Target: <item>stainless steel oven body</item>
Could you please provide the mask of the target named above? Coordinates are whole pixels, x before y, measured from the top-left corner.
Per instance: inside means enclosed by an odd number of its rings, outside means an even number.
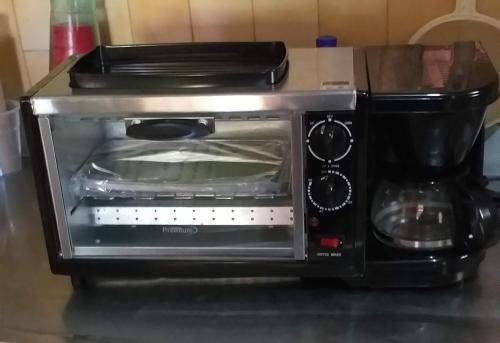
[[[363,54],[358,54],[351,48],[321,49],[290,49],[288,53],[289,67],[287,78],[278,86],[208,90],[196,89],[179,91],[130,89],[126,91],[109,90],[77,91],[69,87],[68,71],[76,58],[53,71],[23,98],[22,108],[31,151],[46,241],[52,270],[64,274],[122,274],[182,276],[267,275],[328,276],[355,276],[364,273],[364,154],[366,142],[363,99],[367,88]]]

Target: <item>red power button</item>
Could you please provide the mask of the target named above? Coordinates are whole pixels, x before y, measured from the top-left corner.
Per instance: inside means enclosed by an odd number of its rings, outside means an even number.
[[[337,237],[321,237],[320,240],[320,246],[324,248],[337,249],[342,243],[341,239]]]

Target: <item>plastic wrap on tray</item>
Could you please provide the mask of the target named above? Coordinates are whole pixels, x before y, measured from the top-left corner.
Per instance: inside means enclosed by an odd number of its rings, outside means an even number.
[[[104,144],[95,151],[71,179],[74,192],[77,197],[92,197],[101,199],[122,198],[138,198],[212,196],[226,197],[245,196],[253,197],[283,194],[289,186],[290,171],[288,142],[281,140],[250,140],[246,141],[208,140],[156,141],[138,140],[114,140]]]

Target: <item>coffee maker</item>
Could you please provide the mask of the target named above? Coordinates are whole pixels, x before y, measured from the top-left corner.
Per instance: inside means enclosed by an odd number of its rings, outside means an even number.
[[[498,241],[499,218],[496,204],[486,189],[482,171],[483,159],[485,109],[498,97],[498,75],[481,45],[474,42],[461,42],[448,46],[432,46],[410,45],[375,47],[366,49],[366,56],[371,101],[367,113],[369,126],[368,199],[366,257],[366,272],[364,278],[352,282],[376,287],[437,286],[449,284],[473,276],[485,254],[485,249]]]

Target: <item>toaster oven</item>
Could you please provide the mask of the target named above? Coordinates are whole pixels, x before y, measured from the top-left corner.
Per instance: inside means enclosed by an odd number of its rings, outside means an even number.
[[[365,217],[358,214],[366,212],[366,165],[365,101],[367,87],[364,54],[349,48],[323,49],[285,49],[277,43],[257,43],[266,49],[252,61],[219,60],[222,51],[240,52],[224,56],[229,59],[248,58],[250,43],[242,51],[237,43],[121,47],[105,47],[82,58],[74,57],[53,71],[22,99],[22,110],[29,139],[50,265],[54,273],[73,275],[224,276],[277,275],[300,276],[362,276],[364,268]],[[203,50],[196,61],[184,57],[197,54],[169,50],[187,47]],[[111,59],[97,68],[94,59],[104,55]],[[169,60],[153,61],[159,56],[171,56]],[[241,65],[256,67],[241,71]],[[165,69],[174,71],[164,78]]]

